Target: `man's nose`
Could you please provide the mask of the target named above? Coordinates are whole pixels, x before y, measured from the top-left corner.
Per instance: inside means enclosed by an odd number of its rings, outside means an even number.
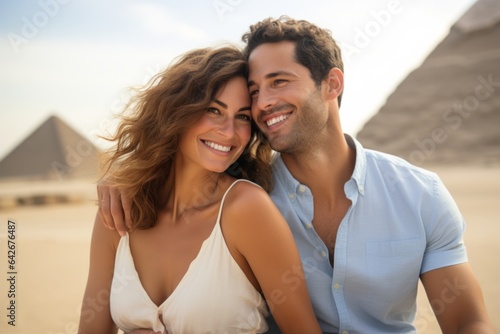
[[[253,102],[255,107],[256,107],[260,110],[266,110],[275,105],[276,100],[276,96],[270,91],[266,89],[261,89],[258,94],[256,98]]]

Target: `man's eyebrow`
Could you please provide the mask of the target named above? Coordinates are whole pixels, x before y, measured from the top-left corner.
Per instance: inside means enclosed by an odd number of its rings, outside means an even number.
[[[294,73],[286,71],[277,71],[275,72],[274,72],[266,74],[264,78],[266,79],[270,79],[281,75],[290,76],[296,76]],[[256,83],[252,80],[250,80],[249,79],[248,84],[249,87],[255,84]]]
[[[224,103],[219,100],[215,99],[214,102],[215,103],[221,106],[226,109],[228,108],[227,104]],[[251,108],[250,106],[247,106],[243,107],[239,109],[238,108],[238,112],[240,112],[250,110],[251,112]]]

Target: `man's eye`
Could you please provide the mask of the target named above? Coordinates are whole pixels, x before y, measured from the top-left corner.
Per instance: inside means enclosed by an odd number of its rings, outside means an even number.
[[[279,85],[287,81],[282,79],[277,79],[274,81],[274,85]]]
[[[251,90],[250,92],[250,96],[256,96],[254,95],[258,94],[259,91],[257,90]]]

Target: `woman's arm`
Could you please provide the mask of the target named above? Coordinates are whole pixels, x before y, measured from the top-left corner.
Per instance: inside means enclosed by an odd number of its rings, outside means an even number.
[[[265,191],[253,185],[246,183],[237,183],[228,195],[223,211],[222,221],[229,223],[224,225],[224,234],[226,239],[247,261],[263,292],[269,307],[282,333],[322,333],[314,313],[310,300],[298,250],[289,227],[281,214]]]
[[[114,267],[116,248],[119,239],[119,235],[115,232],[107,229],[102,222],[99,213],[96,216],[91,242],[89,275],[83,299],[78,334],[94,334],[101,333],[106,334],[110,333],[117,334],[117,329],[111,318],[109,302],[110,300],[110,293]]]

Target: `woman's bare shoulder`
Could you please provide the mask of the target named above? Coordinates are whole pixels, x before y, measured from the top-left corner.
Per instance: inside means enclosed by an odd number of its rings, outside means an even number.
[[[240,231],[244,231],[245,227],[252,228],[266,228],[266,225],[271,221],[279,223],[279,221],[285,222],[283,218],[266,191],[256,184],[244,181],[240,181],[233,185],[229,192],[227,193],[223,209],[223,219],[230,221],[229,225],[237,224]]]
[[[224,205],[224,209],[228,208],[242,210],[240,209],[247,210],[254,208],[258,208],[263,205],[265,206],[274,205],[267,192],[262,188],[258,185],[252,182],[244,181],[237,181],[227,193]]]

